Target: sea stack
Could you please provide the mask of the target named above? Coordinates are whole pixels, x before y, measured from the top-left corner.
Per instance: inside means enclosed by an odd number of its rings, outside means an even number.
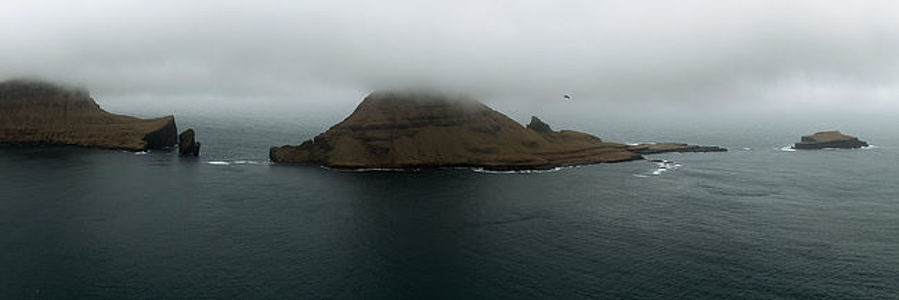
[[[627,145],[607,142],[588,134],[570,130],[554,131],[535,116],[527,128],[508,117],[475,100],[464,97],[455,97],[427,92],[406,91],[402,92],[375,92],[366,97],[351,115],[325,132],[296,146],[287,145],[270,149],[270,160],[281,163],[303,163],[318,164],[334,168],[421,168],[444,167],[479,167],[496,170],[545,169],[562,166],[595,163],[628,161],[642,158],[639,154],[625,150]]]
[[[179,154],[182,156],[193,156],[195,157],[199,155],[200,143],[195,140],[195,132],[191,127],[181,133],[179,136]]]
[[[73,145],[78,146],[139,151],[155,148],[171,147],[177,143],[177,132],[174,117],[170,116],[152,119],[143,119],[109,113],[100,108],[85,89],[69,88],[44,82],[27,80],[11,80],[0,83],[0,143],[40,145]]]
[[[868,146],[868,143],[860,140],[856,137],[843,134],[839,131],[823,131],[807,136],[802,136],[800,142],[794,144],[793,148],[805,150],[812,149],[835,148],[849,149],[865,147]]]

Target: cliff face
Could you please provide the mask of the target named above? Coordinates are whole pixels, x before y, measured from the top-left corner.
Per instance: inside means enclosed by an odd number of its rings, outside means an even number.
[[[566,165],[623,161],[641,159],[640,155],[626,150],[627,145],[605,142],[593,136],[575,131],[553,131],[547,125],[535,117],[527,128],[504,115],[476,101],[417,92],[377,92],[368,96],[348,118],[321,134],[296,146],[271,147],[270,154],[271,161],[290,163],[313,163],[338,168],[406,168],[429,167],[482,167],[490,169],[543,169]]]
[[[853,148],[859,148],[868,146],[868,143],[860,140],[856,137],[845,135],[838,131],[823,131],[807,136],[801,136],[801,142],[795,144],[793,148],[798,149],[812,149],[835,148],[844,148],[848,149]]]
[[[177,130],[173,116],[151,119],[141,119],[128,116],[112,114],[101,109],[85,90],[65,88],[44,82],[13,80],[0,83],[0,143],[47,145],[67,145],[139,151],[151,148],[168,147],[177,144]]]

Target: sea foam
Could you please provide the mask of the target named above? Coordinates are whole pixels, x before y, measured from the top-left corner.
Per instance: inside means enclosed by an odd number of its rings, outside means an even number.
[[[483,168],[470,168],[471,171],[479,173],[490,174],[539,174],[555,172],[565,169],[572,168],[576,166],[566,166],[564,167],[556,167],[549,169],[538,170],[534,169],[532,170],[508,170],[504,171],[496,170],[490,170]]]
[[[349,172],[357,172],[361,173],[366,172],[417,172],[422,170],[420,169],[415,169],[393,168],[358,168],[354,169],[336,168],[331,168],[324,166],[319,166],[323,169],[332,171]]]
[[[683,165],[679,163],[667,160],[651,160],[657,164],[657,169],[651,171],[647,173],[637,174],[632,174],[636,177],[642,178],[646,178],[652,176],[659,176],[666,172],[679,168]]]

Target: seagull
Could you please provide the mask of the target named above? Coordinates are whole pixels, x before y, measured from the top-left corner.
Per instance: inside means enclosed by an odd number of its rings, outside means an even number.
[[[565,94],[564,96],[563,94],[563,98],[567,100],[571,100],[571,97],[569,95]]]

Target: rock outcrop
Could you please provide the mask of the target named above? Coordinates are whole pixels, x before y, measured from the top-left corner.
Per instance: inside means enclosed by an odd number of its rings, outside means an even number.
[[[682,153],[687,152],[727,152],[726,148],[715,146],[704,146],[675,143],[659,143],[657,144],[645,144],[631,145],[627,147],[629,151],[644,155],[671,152],[678,152]]]
[[[508,117],[475,100],[418,92],[375,92],[365,98],[351,115],[325,132],[296,146],[287,145],[270,149],[271,161],[283,163],[311,163],[336,168],[417,168],[440,167],[480,167],[496,170],[541,169],[580,164],[627,161],[643,158],[638,154],[627,150],[627,145],[607,142],[588,134],[569,130],[555,131],[535,117],[527,128]]]
[[[843,134],[838,131],[823,131],[807,136],[802,136],[800,142],[794,144],[793,148],[806,150],[809,149],[837,148],[842,148],[846,149],[859,148],[868,146],[868,143],[860,140],[856,137]]]
[[[0,83],[0,143],[43,145],[69,145],[138,151],[154,148],[171,147],[177,143],[177,130],[173,116],[151,119],[142,119],[109,113],[100,108],[85,89],[67,88],[44,82],[21,80],[11,80]]]
[[[535,116],[532,116],[530,121],[526,127],[526,128],[534,131],[540,133],[544,133],[551,132],[553,131],[550,126]]]
[[[179,154],[182,156],[193,156],[195,157],[199,155],[200,143],[195,140],[195,132],[191,127],[181,133],[179,136]]]

